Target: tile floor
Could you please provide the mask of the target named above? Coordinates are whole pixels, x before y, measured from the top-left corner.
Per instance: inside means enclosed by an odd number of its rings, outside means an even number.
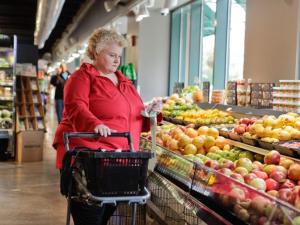
[[[47,127],[48,131],[45,135],[44,148],[44,159],[40,162],[17,164],[13,162],[0,162],[0,225],[61,225],[65,224],[66,212],[66,199],[60,195],[59,188],[59,174],[55,167],[55,152],[51,146],[52,141],[56,126],[56,119],[55,110],[53,105],[49,105],[49,109],[47,115]]]

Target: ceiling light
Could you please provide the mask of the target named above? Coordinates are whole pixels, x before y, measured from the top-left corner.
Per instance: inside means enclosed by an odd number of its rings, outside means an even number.
[[[161,10],[161,14],[165,16],[168,15],[168,14],[170,10],[171,9],[177,6],[178,0],[165,0],[164,6]]]
[[[107,12],[109,12],[121,1],[119,0],[107,0],[105,1],[104,2],[104,7]]]

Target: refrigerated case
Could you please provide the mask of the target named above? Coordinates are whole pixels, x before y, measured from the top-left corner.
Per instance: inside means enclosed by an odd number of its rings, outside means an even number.
[[[5,160],[9,158],[15,156],[14,146],[15,134],[15,96],[15,74],[17,39],[16,35],[11,36],[0,34],[0,143],[0,160]]]

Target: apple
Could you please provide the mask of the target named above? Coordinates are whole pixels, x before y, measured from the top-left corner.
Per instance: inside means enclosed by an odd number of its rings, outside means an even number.
[[[254,161],[252,164],[253,168],[253,170],[263,170],[263,164],[262,163],[258,161]]]
[[[252,162],[254,160],[254,156],[252,152],[247,151],[243,151],[239,153],[239,158],[247,158],[251,160]]]
[[[238,160],[236,164],[236,167],[243,167],[247,169],[249,173],[250,172],[251,172],[253,168],[251,160],[247,158],[242,158],[238,159]]]
[[[245,183],[249,184],[248,183],[255,178],[257,178],[256,174],[254,173],[250,173],[248,175],[247,173],[244,177],[243,176]]]
[[[264,179],[264,180],[268,178],[268,177],[267,173],[266,173],[262,171],[253,171],[254,174],[259,178]]]
[[[240,135],[244,134],[246,131],[246,127],[239,125],[238,125],[234,128],[234,132]]]
[[[288,188],[293,189],[295,187],[295,183],[291,180],[290,179],[286,179],[282,185],[281,183],[280,189],[284,188]]]
[[[292,222],[293,225],[300,225],[300,216],[298,216],[294,218]]]
[[[298,181],[300,180],[300,165],[296,163],[292,164],[289,168],[288,173],[288,177],[293,180]]]
[[[282,158],[281,159],[279,165],[284,167],[288,170],[291,165],[294,164],[294,161],[290,159]]]
[[[234,172],[235,172],[243,176],[246,176],[244,175],[248,174],[248,170],[246,168],[242,167],[238,167],[236,168],[235,168]]]
[[[279,183],[273,179],[271,178],[269,178],[265,180],[266,184],[266,191],[274,190],[278,190],[279,188]]]
[[[287,175],[288,170],[284,167],[279,165],[275,167],[276,172],[277,171],[280,171]]]
[[[259,218],[258,221],[258,225],[266,225],[268,221],[268,218],[264,216],[263,216]]]
[[[273,150],[269,152],[265,155],[264,159],[264,163],[266,164],[269,164],[278,165],[280,161],[280,153],[277,151]]]
[[[223,168],[228,168],[232,170],[234,169],[234,164],[231,160],[225,159],[224,159],[220,162],[219,160],[220,167]]]
[[[292,194],[290,200],[291,203],[294,204],[296,200],[296,199],[300,197],[300,186],[295,186],[292,190]]]
[[[237,173],[234,173],[230,175],[230,177],[242,183],[244,183],[244,180],[243,176]]]
[[[227,194],[230,196],[234,198],[234,199],[238,199],[241,200],[245,199],[246,196],[244,191],[240,188],[235,187]]]
[[[274,197],[278,198],[278,194],[279,195],[277,190],[271,190],[266,193]]]
[[[267,173],[269,176],[275,169],[276,171],[276,166],[274,165],[266,165],[265,167],[264,165],[263,171]]]
[[[251,205],[251,207],[257,214],[262,215],[263,215],[265,211],[265,207],[271,202],[265,197],[261,196],[255,196],[252,200],[250,207]]]
[[[218,170],[218,171],[226,176],[228,176],[228,177],[232,175],[230,174],[234,173],[228,168],[222,168]]]
[[[219,165],[217,161],[215,160],[210,159],[206,161],[205,162],[205,166],[215,169],[218,169]]]
[[[278,171],[274,171],[268,176],[271,178],[280,183],[283,183],[286,179],[286,174],[282,173],[284,172]]]
[[[263,179],[259,178],[255,178],[249,182],[249,185],[259,190],[265,191],[266,189],[266,183]]]
[[[292,190],[288,188],[282,188],[284,189],[280,189],[278,192],[278,195],[279,199],[283,200],[287,202],[289,202],[291,200],[292,194]]]

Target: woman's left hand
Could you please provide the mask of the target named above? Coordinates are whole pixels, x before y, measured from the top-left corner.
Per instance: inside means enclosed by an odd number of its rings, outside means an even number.
[[[153,113],[153,112],[157,114],[161,112],[163,104],[162,99],[163,98],[157,97],[159,98],[154,98],[151,102],[145,105],[145,111],[149,114]]]

